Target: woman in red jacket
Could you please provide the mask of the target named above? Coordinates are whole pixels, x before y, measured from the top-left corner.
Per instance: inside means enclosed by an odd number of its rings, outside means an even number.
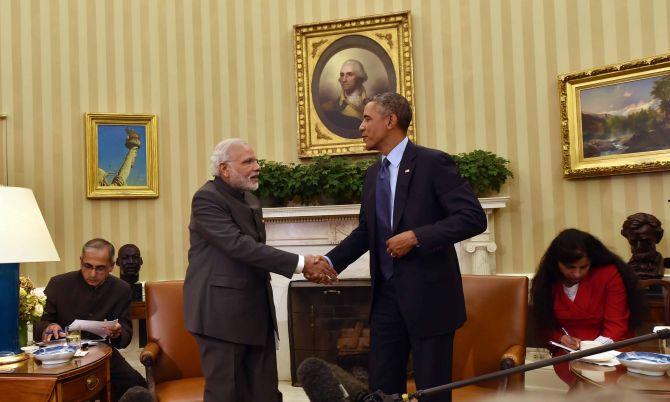
[[[596,238],[588,233],[575,229],[568,229],[561,232],[552,242],[542,258],[533,281],[531,293],[534,315],[543,336],[549,341],[557,342],[574,349],[579,349],[580,340],[595,340],[603,344],[619,341],[634,336],[634,329],[639,321],[641,302],[636,275],[630,266],[609,250]],[[575,379],[570,375],[567,364],[555,366],[557,374],[571,386]],[[552,349],[552,354],[558,352]]]

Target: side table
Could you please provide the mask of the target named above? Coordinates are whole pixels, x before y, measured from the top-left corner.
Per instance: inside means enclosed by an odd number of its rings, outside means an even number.
[[[55,365],[44,365],[32,357],[19,363],[4,365],[0,365],[0,395],[2,400],[29,402],[62,402],[88,400],[95,397],[103,402],[110,402],[110,358],[112,351],[111,347],[106,344],[100,343],[89,348],[86,356],[73,359],[66,363]]]

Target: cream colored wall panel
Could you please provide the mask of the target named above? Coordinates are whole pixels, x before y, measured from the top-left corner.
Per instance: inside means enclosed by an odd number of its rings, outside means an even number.
[[[497,213],[496,227],[502,234],[496,261],[499,272],[530,272],[557,231],[572,226],[591,231],[625,257],[629,255],[627,243],[619,233],[622,221],[633,212],[646,211],[669,223],[670,173],[641,174],[570,181],[562,179],[556,75],[670,51],[668,27],[670,8],[665,0],[505,0],[395,0],[391,1],[225,0],[99,0],[0,0],[0,113],[8,113],[6,160],[10,185],[33,187],[63,261],[59,263],[27,264],[22,268],[42,285],[55,274],[77,267],[80,244],[95,236],[106,237],[117,245],[136,243],[142,250],[145,262],[141,280],[183,278],[187,263],[189,209],[192,193],[208,178],[207,163],[212,146],[224,137],[239,136],[251,140],[261,158],[297,163],[293,38],[293,24],[405,10],[412,12],[418,143],[456,153],[483,147],[510,159],[515,177],[502,191],[512,197],[509,207]],[[83,113],[96,111],[158,114],[160,197],[154,200],[86,200],[85,194]],[[667,238],[658,247],[670,256]]]

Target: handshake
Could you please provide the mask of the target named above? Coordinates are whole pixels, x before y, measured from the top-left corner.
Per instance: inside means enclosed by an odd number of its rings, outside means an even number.
[[[315,283],[329,285],[338,281],[337,274],[326,258],[322,256],[305,255],[304,267],[302,272],[305,278],[306,279]]]

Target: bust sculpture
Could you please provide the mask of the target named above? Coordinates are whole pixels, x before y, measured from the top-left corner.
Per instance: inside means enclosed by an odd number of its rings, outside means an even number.
[[[139,248],[133,244],[124,244],[119,250],[118,257],[116,263],[120,268],[120,278],[132,285],[139,280],[139,272],[143,263]]]
[[[621,234],[626,237],[631,247],[632,256],[628,263],[634,270],[640,279],[657,279],[663,277],[665,266],[663,256],[656,250],[656,246],[662,238],[664,231],[661,226],[661,222],[653,215],[645,213],[636,213],[628,217],[624,222],[622,227]]]

